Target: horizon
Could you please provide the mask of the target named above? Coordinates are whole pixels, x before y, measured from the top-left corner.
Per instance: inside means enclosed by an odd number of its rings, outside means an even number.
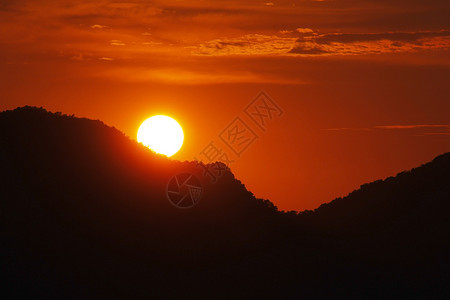
[[[350,196],[354,192],[361,190],[365,186],[385,181],[385,180],[394,178],[400,175],[411,172],[418,168],[431,163],[437,159],[450,154],[450,152],[445,152],[438,155],[431,160],[419,164],[410,169],[402,170],[393,175],[382,178],[379,178],[369,182],[364,183],[348,193],[342,196],[338,196],[321,203],[316,207],[300,210],[288,210],[278,207],[271,198],[254,196],[263,200],[268,200],[273,203],[274,203],[278,211],[285,212],[290,212],[294,211],[297,213],[303,213],[309,211],[315,211],[324,204],[328,204],[336,200]],[[23,106],[10,110],[0,111],[0,114],[6,112],[12,112],[12,113],[26,109],[31,110],[41,111],[54,116],[65,118],[65,117],[82,121],[85,120],[98,122],[108,130],[116,130],[122,134],[127,140],[135,142],[147,149],[148,147],[137,141],[138,140],[127,135],[119,129],[109,125],[98,119],[93,119],[80,117],[73,114],[69,114],[62,112],[52,112],[43,107],[27,106]],[[161,160],[165,160],[182,163],[192,163],[194,162],[199,163],[202,161],[190,160],[185,160],[183,161],[162,155],[148,148],[148,154],[152,153],[154,155],[154,159]],[[214,181],[211,181],[207,174],[203,173],[203,175],[199,178],[203,177],[202,181],[207,178],[206,182],[214,184]],[[221,161],[217,161],[205,163],[212,166]],[[255,194],[248,187],[244,185],[249,192]],[[229,171],[235,176],[232,166]],[[237,181],[241,178],[236,177]]]

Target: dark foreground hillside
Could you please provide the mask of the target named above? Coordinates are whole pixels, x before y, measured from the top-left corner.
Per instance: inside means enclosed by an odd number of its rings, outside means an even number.
[[[298,214],[280,212],[267,200],[257,199],[226,169],[214,184],[204,173],[204,168],[195,162],[177,162],[152,154],[149,150],[124,136],[121,132],[100,122],[49,113],[42,109],[28,107],[0,113],[0,212],[1,228],[0,271],[2,292],[13,298],[238,298],[260,297],[269,298],[314,298],[347,297],[370,298],[445,298],[449,296],[449,249],[450,154],[446,154],[423,166],[395,177],[365,185],[345,198],[335,200],[314,210]],[[203,192],[200,202],[191,209],[179,209],[170,204],[166,196],[167,184],[173,175],[185,172],[192,173],[201,181]]]

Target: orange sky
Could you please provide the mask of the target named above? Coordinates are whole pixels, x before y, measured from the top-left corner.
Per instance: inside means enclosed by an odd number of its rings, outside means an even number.
[[[392,175],[425,162],[450,149],[450,8],[449,0],[411,1],[364,0],[308,1],[91,1],[42,1],[2,0],[0,6],[0,111],[26,105],[42,106],[50,110],[102,120],[134,138],[141,122],[153,114],[167,114],[177,119],[185,129],[185,145],[174,159],[193,160],[212,140],[235,161],[229,166],[256,196],[271,199],[280,209],[311,209],[353,190],[363,183]],[[247,117],[243,110],[261,90],[265,91],[285,113],[268,121],[265,132]],[[240,117],[258,137],[238,158],[218,136],[236,117]]]

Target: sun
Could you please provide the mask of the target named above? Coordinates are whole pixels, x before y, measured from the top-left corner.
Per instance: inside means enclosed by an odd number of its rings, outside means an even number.
[[[164,115],[155,115],[144,121],[139,128],[137,135],[137,141],[148,147],[156,153],[163,154],[169,157],[179,151],[182,146],[184,139],[184,135],[181,125],[174,119]]]

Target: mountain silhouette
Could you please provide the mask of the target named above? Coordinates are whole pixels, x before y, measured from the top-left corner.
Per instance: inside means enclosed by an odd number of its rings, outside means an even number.
[[[450,274],[449,218],[450,182],[450,153],[443,154],[425,165],[389,178],[364,185],[358,190],[321,206],[314,211],[292,212],[279,211],[269,200],[255,198],[224,164],[203,164],[196,162],[180,162],[155,154],[117,130],[98,121],[51,113],[42,108],[24,107],[0,113],[0,212],[2,245],[0,253],[2,292],[12,298],[188,298],[349,298],[448,298]],[[168,188],[179,204],[183,195],[201,199],[190,209],[180,209],[168,200]],[[205,170],[214,170],[214,178]]]

